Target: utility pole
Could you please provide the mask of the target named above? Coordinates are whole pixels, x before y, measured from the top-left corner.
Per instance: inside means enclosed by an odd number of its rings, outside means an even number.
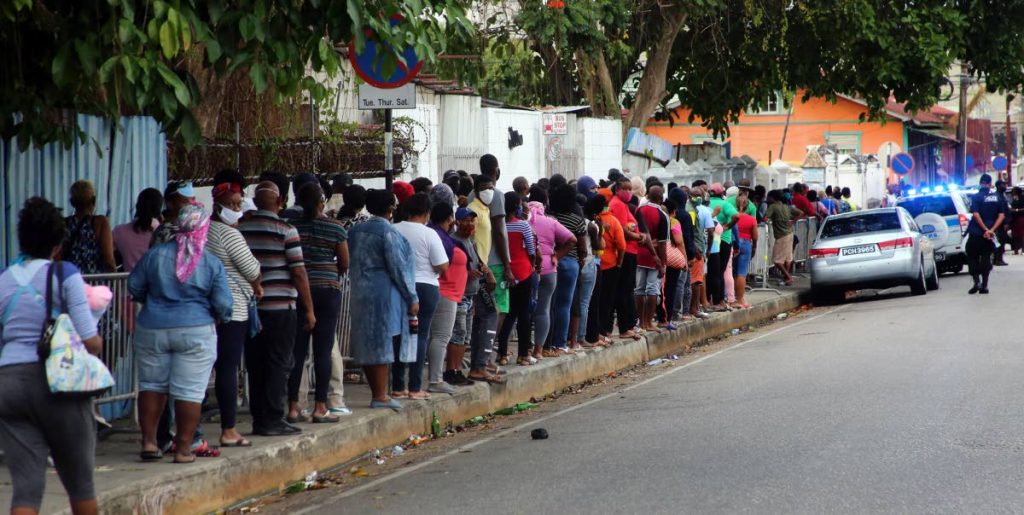
[[[1005,138],[1007,165],[1007,183],[1009,187],[1013,187],[1013,162],[1014,144],[1016,140],[1013,136],[1011,117],[1011,108],[1012,102],[1015,97],[1012,93],[1008,93],[1006,99],[1006,123]]]
[[[956,151],[956,161],[955,170],[960,173],[963,183],[966,184],[967,176],[967,124],[969,113],[967,113],[969,76],[968,75],[968,67],[966,62],[961,62],[960,69],[959,114],[956,137],[958,144]]]

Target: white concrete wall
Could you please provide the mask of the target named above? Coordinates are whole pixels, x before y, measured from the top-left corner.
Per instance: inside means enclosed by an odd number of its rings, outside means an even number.
[[[541,112],[494,108],[485,108],[481,110],[485,137],[480,154],[488,153],[493,154],[498,160],[501,170],[498,186],[502,191],[510,191],[514,177],[523,176],[532,183],[544,176],[544,150],[541,132],[542,117]],[[509,126],[523,135],[523,144],[512,149],[508,147]]]
[[[611,168],[623,169],[622,138],[622,120],[612,119],[586,118],[577,118],[577,125],[578,134],[577,141],[577,146],[579,154],[579,175],[587,175],[595,179],[607,176],[607,172]]]

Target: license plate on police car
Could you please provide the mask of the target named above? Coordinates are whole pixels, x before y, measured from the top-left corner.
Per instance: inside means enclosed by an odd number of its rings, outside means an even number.
[[[869,245],[863,245],[843,248],[841,255],[844,256],[852,256],[875,253],[877,248],[873,243]]]

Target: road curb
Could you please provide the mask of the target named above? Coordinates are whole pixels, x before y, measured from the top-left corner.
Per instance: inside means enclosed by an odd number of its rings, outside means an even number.
[[[399,414],[388,410],[361,411],[327,429],[273,441],[248,449],[243,453],[212,460],[201,460],[179,470],[142,478],[99,493],[99,503],[104,513],[197,513],[212,512],[246,499],[276,491],[314,470],[326,469],[356,458],[375,448],[383,448],[404,440],[413,434],[429,434],[434,412],[442,422],[461,421],[549,394],[570,386],[668,354],[679,354],[688,347],[714,336],[766,320],[800,306],[807,298],[808,291],[787,291],[774,298],[757,303],[751,309],[733,312],[686,325],[684,330],[654,335],[637,341],[629,341],[569,359],[544,360],[532,367],[511,367],[506,385],[488,385],[481,383],[459,389],[456,394],[423,403],[405,402],[406,409]]]

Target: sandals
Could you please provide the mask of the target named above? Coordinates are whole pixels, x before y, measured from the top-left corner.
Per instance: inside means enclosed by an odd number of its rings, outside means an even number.
[[[530,366],[534,363],[531,363],[529,358],[527,357],[521,357],[517,359],[517,365],[522,366]]]
[[[431,399],[431,395],[429,393],[422,391],[415,392],[409,392],[408,397],[411,400],[422,400],[426,401]]]
[[[311,415],[312,423],[336,423],[340,421],[340,417],[329,412],[324,415]]]
[[[195,457],[212,458],[220,457],[220,449],[217,447],[211,447],[207,440],[202,440],[200,445],[194,449],[192,451],[193,461],[181,461],[175,459],[175,463],[189,463],[193,462]],[[176,453],[176,444],[172,443],[168,452],[172,453]]]
[[[471,380],[478,382],[485,382],[491,384],[506,384],[506,378],[498,375],[493,375],[489,374],[485,376],[475,376],[471,374],[467,377]]]
[[[285,420],[290,424],[302,423],[310,421],[309,417],[301,413],[295,417],[290,416],[286,416]]]
[[[395,391],[391,393],[391,398],[398,399],[406,399],[410,398],[410,395],[408,391],[402,390],[404,391]]]
[[[158,450],[154,451],[144,451],[146,450],[140,452],[140,457],[141,461],[146,462],[153,462],[162,460],[164,456],[162,452]]]
[[[252,442],[247,439],[241,436],[238,440],[230,441],[220,440],[220,448],[233,447],[252,447]]]
[[[509,358],[506,356],[502,356],[496,363],[500,366],[507,366],[509,363]]]

